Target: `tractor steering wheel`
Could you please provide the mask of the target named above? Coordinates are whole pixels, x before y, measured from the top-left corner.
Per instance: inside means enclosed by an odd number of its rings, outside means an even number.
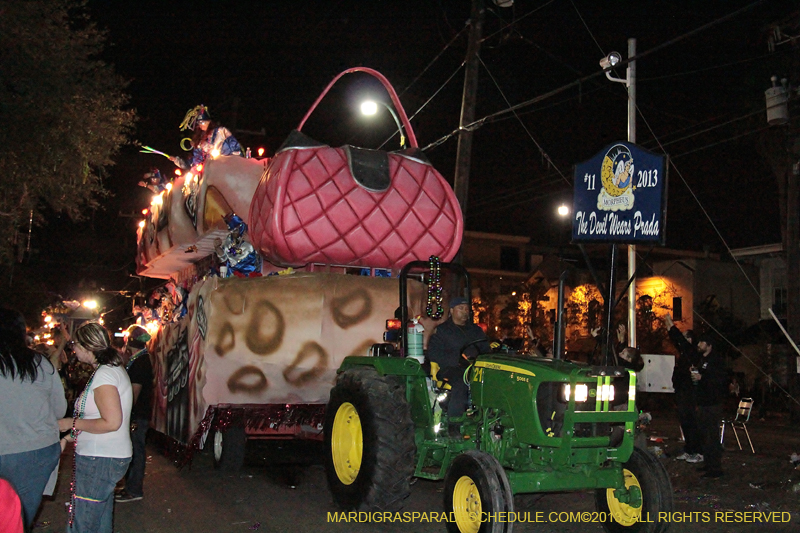
[[[488,342],[488,340],[484,338],[476,339],[467,343],[460,348],[460,354],[466,359],[472,363],[476,358],[479,353],[474,356],[466,356],[464,352],[465,352],[467,348],[482,342]]]

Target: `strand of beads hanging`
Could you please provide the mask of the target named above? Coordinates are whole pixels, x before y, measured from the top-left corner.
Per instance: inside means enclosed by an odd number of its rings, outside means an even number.
[[[131,357],[126,365],[126,371],[130,369],[136,360],[142,355],[146,353],[147,353],[147,348],[143,348],[132,356]]]
[[[78,436],[80,431],[76,429],[76,423],[78,418],[84,418],[86,402],[91,384],[99,366],[99,364],[87,382],[86,386],[81,394],[76,400],[74,407],[74,412],[72,428],[70,432],[73,440],[73,458],[72,473],[70,485],[70,499],[68,507],[68,512],[69,518],[68,520],[69,528],[71,528],[74,522],[76,491],[76,474],[77,466],[76,455]]]
[[[439,257],[432,255],[429,259],[429,267],[430,271],[428,283],[426,311],[427,316],[434,319],[442,318],[444,311],[442,303],[441,267]]]

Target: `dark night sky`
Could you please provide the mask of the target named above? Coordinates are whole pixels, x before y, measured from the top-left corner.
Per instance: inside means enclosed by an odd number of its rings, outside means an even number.
[[[141,116],[136,135],[138,141],[170,153],[178,153],[178,125],[187,109],[204,102],[222,123],[251,131],[265,130],[266,137],[237,135],[244,146],[265,146],[270,155],[297,124],[326,84],[339,72],[353,66],[369,66],[383,73],[395,86],[410,116],[439,91],[411,122],[422,147],[449,133],[458,126],[467,31],[447,47],[469,18],[469,0],[391,1],[161,1],[89,0],[90,16],[109,32],[105,57],[130,84],[131,103]],[[627,38],[637,38],[638,60],[638,144],[658,152],[658,138],[679,170],[732,247],[772,243],[780,239],[775,182],[755,147],[765,125],[764,94],[772,74],[788,77],[799,52],[788,44],[768,53],[767,26],[797,11],[797,2],[778,0],[759,3],[744,13],[648,55],[655,48],[752,3],[745,1],[660,1],[518,0],[510,10],[489,5],[484,31],[477,112],[479,118],[533,98],[600,71],[598,60],[613,49],[627,56]],[[553,229],[555,207],[562,201],[571,202],[572,164],[586,160],[612,141],[626,138],[626,95],[624,85],[610,82],[601,75],[475,131],[467,226],[471,230],[530,236],[539,244],[559,236]],[[149,193],[135,183],[152,164],[171,173],[171,164],[159,156],[141,154],[127,146],[109,173],[108,185],[115,195],[90,223],[76,227],[56,220],[38,235],[42,246],[73,248],[89,237],[93,245],[92,267],[79,275],[121,288],[135,282],[128,274],[133,271],[135,219],[118,217],[119,212],[136,213],[148,204]],[[379,131],[370,131],[357,117],[353,103],[375,85],[350,75],[327,97],[304,131],[317,139],[335,145],[347,143],[375,148],[392,133],[393,123],[387,118]],[[670,169],[667,247],[725,249],[677,173]],[[456,138],[428,151],[429,158],[449,181],[454,173]],[[547,165],[537,143],[554,163]],[[61,225],[76,231],[52,232]]]

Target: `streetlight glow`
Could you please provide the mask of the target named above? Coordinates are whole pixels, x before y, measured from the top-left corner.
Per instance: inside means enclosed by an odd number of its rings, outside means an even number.
[[[82,303],[82,305],[88,309],[96,309],[98,305],[98,304],[96,300],[87,300]]]
[[[401,148],[405,148],[405,137],[403,133],[403,129],[399,119],[395,111],[390,106],[383,102],[378,102],[371,100],[367,100],[362,103],[360,107],[362,114],[369,116],[375,115],[377,112],[379,103],[390,113],[397,127],[398,134],[400,135],[400,144]]]
[[[569,213],[569,208],[564,204],[562,204],[558,207],[557,212],[559,216],[566,217]]]
[[[367,100],[362,103],[360,107],[362,114],[370,116],[377,114],[377,103],[371,100]]]

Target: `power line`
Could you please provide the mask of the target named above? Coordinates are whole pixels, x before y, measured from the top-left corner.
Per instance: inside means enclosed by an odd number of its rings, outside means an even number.
[[[603,70],[580,78],[548,92],[515,105],[488,115],[453,131],[423,148],[424,151],[442,144],[463,130],[473,131],[501,116],[514,112],[561,93],[595,78],[605,74]],[[617,65],[623,67],[632,61],[636,61],[677,43],[739,15],[766,1],[758,0],[749,5],[714,20],[635,56],[624,60]]]
[[[549,165],[552,165],[567,184],[570,184],[569,180],[566,178],[558,167],[533,136],[525,124],[520,118],[518,114],[514,112],[514,116],[537,148],[543,158],[547,161]],[[479,56],[479,60],[507,105],[510,105],[510,103],[497,82],[495,78],[481,58]]]

